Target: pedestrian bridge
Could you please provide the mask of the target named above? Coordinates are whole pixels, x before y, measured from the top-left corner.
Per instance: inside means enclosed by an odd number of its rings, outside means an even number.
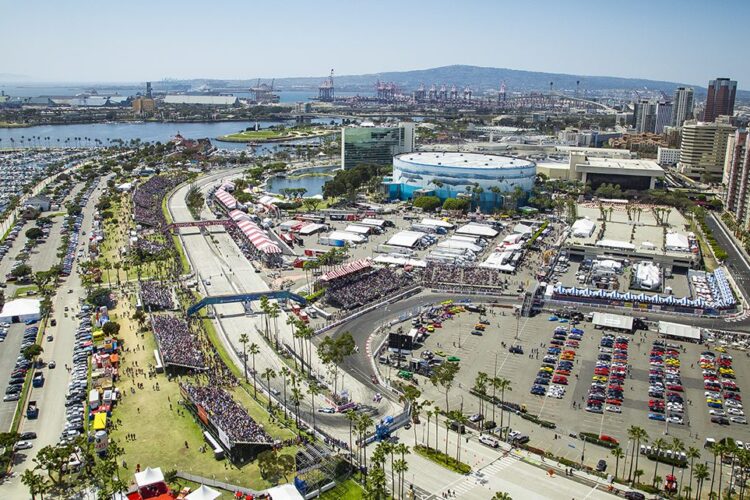
[[[198,302],[190,306],[187,311],[188,316],[192,316],[204,307],[219,304],[258,301],[264,296],[270,299],[285,300],[292,300],[303,306],[307,304],[306,299],[298,294],[284,290],[279,290],[275,291],[269,290],[269,291],[224,295],[205,297]]]

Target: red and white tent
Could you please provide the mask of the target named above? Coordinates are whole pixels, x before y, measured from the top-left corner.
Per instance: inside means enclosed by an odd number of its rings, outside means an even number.
[[[223,205],[229,210],[237,209],[238,204],[237,200],[232,195],[227,192],[222,188],[221,188],[216,191],[215,195],[218,200]]]
[[[371,261],[368,259],[360,259],[339,267],[325,274],[321,278],[322,281],[331,281],[365,269],[371,267]]]
[[[234,210],[229,213],[230,218],[235,221],[236,225],[243,233],[255,248],[266,254],[275,254],[282,253],[281,248],[269,238],[266,234],[258,225],[251,221],[250,217],[246,214],[238,210]]]

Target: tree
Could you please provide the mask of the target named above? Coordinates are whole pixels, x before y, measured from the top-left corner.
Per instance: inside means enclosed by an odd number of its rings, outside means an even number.
[[[670,447],[673,454],[675,453],[679,454],[680,453],[685,452],[685,447],[683,441],[673,436]],[[675,467],[676,464],[673,461],[671,471],[671,475],[674,475]]]
[[[448,393],[452,387],[454,380],[459,368],[457,363],[445,362],[434,369],[433,374],[430,378],[431,383],[436,387],[441,386],[445,394],[446,414],[449,410]]]
[[[495,387],[500,390],[501,396],[501,407],[500,411],[501,417],[501,431],[504,425],[505,399],[505,391],[512,392],[511,381],[507,379],[503,378],[497,378],[497,377],[493,379],[493,384],[497,386]]]
[[[690,467],[689,484],[692,485],[693,479],[693,475],[694,467],[693,469],[694,460],[700,458],[700,452],[697,448],[693,447],[689,447],[686,453],[686,457],[690,460]],[[680,481],[683,485],[682,475]],[[683,469],[683,476],[684,474],[684,467]]]
[[[436,196],[421,196],[417,198],[413,201],[413,206],[419,208],[427,212],[432,212],[441,206],[440,198]]]
[[[243,345],[243,365],[244,371],[245,383],[248,383],[247,358],[246,346],[249,341],[249,337],[246,333],[242,333],[239,338],[239,342]]]
[[[105,335],[111,337],[117,336],[120,330],[120,324],[113,321],[109,321],[102,326],[102,330]]]
[[[701,498],[702,489],[704,481],[710,477],[709,471],[707,465],[702,463],[696,463],[694,469],[692,472],[696,479],[698,488],[696,494],[696,499]]]
[[[23,349],[22,354],[26,360],[30,361],[38,357],[43,351],[43,347],[38,344],[33,344]]]
[[[283,366],[280,371],[283,383],[284,413],[285,419],[287,416],[287,412],[286,414],[287,408],[287,383],[288,379],[292,373],[289,367]]]
[[[312,212],[317,210],[322,200],[319,199],[314,197],[309,197],[311,198],[305,198],[303,201],[303,205],[308,212]]]
[[[271,385],[271,379],[277,378],[276,372],[271,368],[269,367],[264,370],[263,375],[267,381],[267,385],[269,392],[268,405],[269,413],[271,410],[271,402],[272,400],[270,395]]]
[[[653,447],[655,448],[655,455],[660,456],[662,450],[666,449],[669,444],[665,439],[661,438],[657,438],[653,443]],[[652,480],[652,485],[655,485],[658,474],[658,470],[659,462],[657,459],[655,462],[653,479]]]
[[[92,290],[87,296],[87,301],[98,307],[103,306],[110,306],[110,290],[107,288],[98,288],[100,289]]]
[[[44,235],[43,230],[37,227],[32,227],[25,232],[25,235],[28,239],[35,240],[42,237]]]
[[[647,442],[649,436],[643,428],[636,426],[631,426],[628,430],[628,437],[634,442],[631,458],[631,463],[629,471],[628,481],[630,481],[634,465],[636,470],[638,469],[638,461],[641,442]]]
[[[496,492],[494,496],[493,495],[492,500],[512,500],[512,498],[509,493],[503,492]]]
[[[487,373],[483,372],[478,372],[474,383],[473,390],[476,392],[478,405],[478,411],[480,415],[484,416],[484,397],[486,397],[486,393],[488,377]]]
[[[11,270],[11,275],[12,275],[17,278],[21,278],[30,274],[32,271],[31,267],[25,264],[22,264],[18,266]]]
[[[320,388],[313,382],[308,385],[308,392],[311,398],[311,404],[313,424],[313,428],[317,427],[316,426],[316,422],[315,397],[321,393]]]
[[[252,357],[252,365],[254,388],[254,395],[257,399],[257,381],[255,363],[255,356],[260,353],[259,345],[252,343],[249,349],[249,353]]]
[[[615,457],[616,461],[615,470],[615,480],[617,477],[617,475],[619,467],[619,460],[625,456],[625,454],[622,449],[618,446],[611,450],[611,455]]]
[[[21,477],[21,481],[29,490],[29,492],[32,496],[32,500],[36,500],[36,495],[41,495],[41,499],[43,500],[47,485],[45,480],[42,476],[31,469],[26,469]]]
[[[470,205],[470,201],[465,198],[447,198],[443,204],[443,209],[450,211],[465,211],[469,209]]]

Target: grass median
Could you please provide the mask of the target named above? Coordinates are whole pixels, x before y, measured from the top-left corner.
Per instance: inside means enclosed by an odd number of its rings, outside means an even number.
[[[471,472],[471,468],[469,465],[459,461],[440,451],[433,448],[428,448],[422,445],[418,445],[413,448],[417,454],[434,462],[448,469],[461,474],[467,474]]]

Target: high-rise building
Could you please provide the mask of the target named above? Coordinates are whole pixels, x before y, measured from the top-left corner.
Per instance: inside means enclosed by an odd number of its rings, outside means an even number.
[[[673,103],[666,101],[657,101],[655,109],[654,128],[653,132],[657,134],[662,134],[665,127],[668,127],[671,123],[673,112]]]
[[[635,104],[634,111],[634,127],[637,133],[653,132],[655,127],[656,113],[656,103],[649,99],[641,99]]]
[[[681,127],[685,121],[692,118],[694,105],[694,92],[693,88],[687,87],[678,87],[675,91],[673,101],[673,107],[671,125],[677,127]]]
[[[733,116],[737,82],[726,78],[718,78],[709,82],[707,98],[703,116],[703,120],[707,122],[711,122],[715,121],[717,117],[722,115]]]
[[[690,178],[698,180],[710,180],[714,182],[721,181],[723,172],[726,154],[728,137],[735,132],[735,128],[725,123],[712,123],[689,121],[683,125],[680,152],[680,160],[678,166],[679,171]]]
[[[739,130],[728,138],[724,175],[724,182],[725,188],[723,201],[725,209],[734,215],[741,227],[745,229],[750,228],[750,146],[750,137],[746,130]]]
[[[391,165],[393,156],[398,154],[412,152],[415,148],[415,123],[405,122],[393,127],[378,127],[372,126],[346,127],[342,128],[341,147],[341,156],[342,168],[349,169],[361,164]]]

